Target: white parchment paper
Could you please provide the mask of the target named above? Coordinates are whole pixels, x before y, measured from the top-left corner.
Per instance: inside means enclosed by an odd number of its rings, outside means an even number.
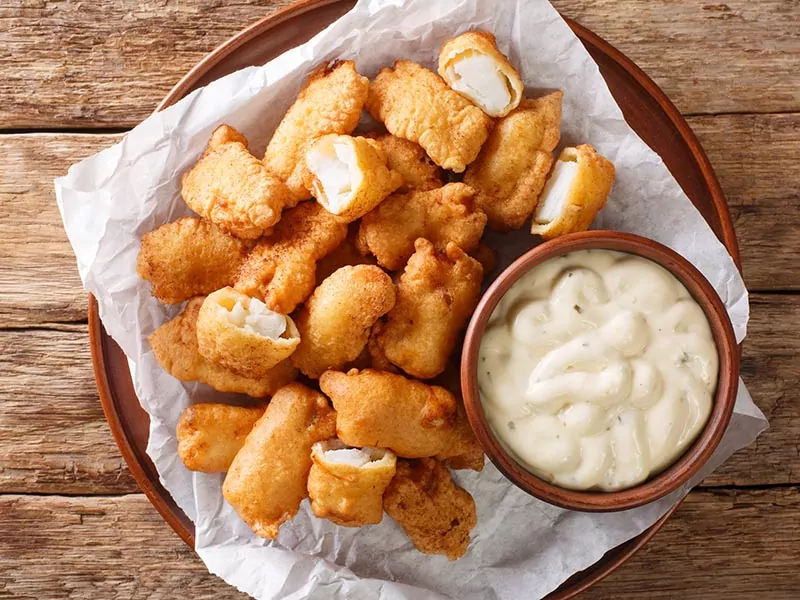
[[[145,338],[178,311],[152,299],[148,284],[136,277],[135,264],[142,234],[190,212],[180,198],[180,175],[198,159],[213,129],[224,121],[245,132],[258,155],[310,70],[325,59],[353,58],[362,74],[372,76],[398,58],[410,58],[433,68],[441,42],[473,27],[495,33],[500,46],[518,66],[530,93],[557,88],[565,91],[561,145],[590,142],[615,163],[618,172],[613,194],[595,226],[641,234],[670,246],[688,258],[705,274],[726,304],[739,340],[745,335],[748,312],[747,292],[732,260],[660,160],[628,127],[589,54],[546,0],[361,0],[352,11],[314,38],[264,66],[245,69],[217,81],[140,124],[117,145],[79,163],[55,182],[57,199],[85,288],[96,296],[105,328],[128,355],[136,393],[151,419],[149,452],[165,487],[196,525],[196,550],[211,571],[256,598],[401,598],[510,599],[542,597],[576,572],[594,563],[608,550],[642,532],[699,481],[740,448],[752,442],[767,423],[740,382],[735,414],[719,449],[691,485],[658,502],[622,513],[595,515],[565,511],[537,501],[510,485],[490,463],[482,473],[456,472],[456,480],[475,496],[479,518],[467,556],[451,564],[442,556],[421,556],[389,517],[379,525],[350,530],[313,517],[305,501],[295,520],[283,526],[278,540],[270,543],[255,537],[221,498],[221,477],[188,472],[177,458],[174,430],[181,411],[190,403],[221,397],[202,384],[181,384],[158,367]],[[531,237],[516,233],[513,248],[530,245]],[[518,252],[513,250],[501,258],[508,264]]]

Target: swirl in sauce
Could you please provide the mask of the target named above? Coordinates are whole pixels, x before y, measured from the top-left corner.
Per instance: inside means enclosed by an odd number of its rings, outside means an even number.
[[[684,286],[667,270],[647,259],[610,250],[583,250],[552,259],[531,270],[513,285],[494,310],[481,343],[478,374],[482,405],[496,437],[526,468],[554,484],[571,489],[617,490],[632,487],[673,463],[700,433],[709,416],[718,376],[718,354],[706,316]]]

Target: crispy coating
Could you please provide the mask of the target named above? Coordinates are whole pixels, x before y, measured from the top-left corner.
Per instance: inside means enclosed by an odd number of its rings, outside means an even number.
[[[410,141],[390,134],[385,134],[375,138],[387,158],[389,168],[401,174],[404,180],[400,190],[405,192],[413,190],[425,191],[438,188],[443,185],[441,169],[433,163],[419,144]]]
[[[398,373],[401,371],[388,360],[381,345],[379,343],[377,337],[385,323],[385,319],[381,319],[373,326],[367,346],[367,351],[369,358],[368,367],[378,371],[383,371],[391,373]]]
[[[460,173],[476,158],[491,129],[492,121],[483,111],[457,92],[453,91],[439,76],[418,64],[407,60],[397,60],[393,68],[384,68],[370,85],[366,109],[374,118],[384,123],[388,131],[394,135],[418,143],[435,163],[444,168]]]
[[[476,204],[487,214],[489,226],[498,231],[507,231],[520,228],[532,213],[544,186],[553,163],[552,151],[560,140],[561,102],[563,95],[560,91],[541,98],[524,100],[518,108],[499,121],[477,159],[466,171],[464,181],[477,191]]]
[[[286,212],[271,236],[258,243],[243,264],[234,286],[238,290],[249,296],[262,299],[270,310],[284,314],[289,314],[312,293],[315,285],[315,270],[317,261],[333,251],[347,236],[347,224],[337,219],[316,202],[305,202]]]
[[[285,319],[285,330],[276,336],[266,335],[252,326],[247,320],[257,315],[257,301],[228,286],[211,294],[204,300],[198,316],[197,325],[198,349],[202,356],[244,376],[257,379],[266,376],[273,367],[290,356],[295,350],[300,342],[299,333],[293,320],[288,316],[272,314],[275,319]]]
[[[450,443],[447,448],[435,457],[442,461],[445,465],[454,470],[468,469],[479,471],[483,470],[485,459],[483,449],[477,440],[468,419],[464,405],[462,396],[460,378],[460,355],[455,353],[454,360],[450,361],[445,371],[434,382],[450,391],[457,399],[457,411]]]
[[[444,554],[452,561],[466,554],[470,539],[470,531],[477,523],[476,507],[472,496],[465,490],[454,483],[448,471],[438,460],[424,458],[416,461],[398,461],[395,476],[384,493],[384,508],[388,515],[398,523],[419,551],[428,554]]]
[[[367,369],[362,371],[353,369],[347,373],[328,371],[321,376],[319,383],[323,392],[330,397],[337,412],[337,435],[341,441],[352,446],[362,447],[366,446],[388,448],[398,456],[413,458],[433,456],[445,450],[450,444],[456,410],[456,398],[443,388],[424,384],[399,375]]]
[[[354,137],[346,135],[329,134],[321,137],[308,146],[305,156],[307,168],[306,186],[320,204],[331,213],[348,222],[355,221],[374,208],[390,194],[399,188],[403,182],[402,174],[388,168],[386,156],[376,142],[364,137]],[[346,173],[347,184],[343,181]]]
[[[368,95],[369,80],[356,72],[354,61],[342,61],[329,64],[323,64],[311,73],[293,105],[289,109],[276,129],[267,147],[264,158],[264,164],[285,182],[296,201],[309,199],[311,195],[303,182],[307,176],[304,155],[308,143],[325,134],[350,134],[356,128]]]
[[[316,286],[318,286],[326,279],[336,271],[342,267],[347,266],[353,266],[362,264],[367,265],[375,265],[376,261],[372,255],[364,255],[357,249],[355,239],[357,235],[357,224],[352,224],[350,232],[343,242],[332,252],[318,262],[316,269]]]
[[[518,106],[522,98],[523,84],[519,74],[503,53],[497,48],[495,36],[491,33],[470,31],[449,40],[441,47],[438,62],[438,74],[452,87],[493,117],[502,117]],[[490,60],[496,77],[487,78],[484,71],[473,72],[471,77],[469,71],[461,70],[476,60]],[[498,96],[504,100],[499,102]]]
[[[312,465],[311,452],[313,445],[317,442],[334,437],[336,416],[325,397],[318,392],[298,383],[294,383],[280,389],[272,398],[264,414],[257,422],[231,465],[223,484],[223,495],[240,517],[260,537],[277,538],[280,525],[293,518],[306,495],[308,476]]]
[[[463,183],[451,183],[435,190],[392,195],[362,219],[357,241],[359,250],[374,254],[380,265],[390,270],[400,270],[414,252],[415,241],[419,238],[428,238],[439,250],[444,250],[449,242],[453,242],[468,253],[478,245],[486,224],[486,215],[474,206],[474,190]]]
[[[203,157],[182,179],[182,196],[188,206],[201,216],[215,223],[227,231],[243,239],[257,239],[269,231],[280,219],[283,208],[293,202],[287,187],[264,167],[263,163],[249,153],[247,141],[238,131],[227,125],[221,125],[213,133]]]
[[[546,240],[572,233],[587,230],[598,212],[602,209],[606,202],[615,178],[615,169],[613,163],[596,152],[593,146],[586,144],[571,148],[566,148],[561,152],[553,172],[539,199],[532,224],[531,234],[540,235]],[[560,168],[570,163],[577,163],[574,176],[564,189],[563,195],[559,196],[558,186],[553,185],[557,178],[569,176],[568,172],[560,173]],[[553,214],[554,218],[545,217],[545,212]]]
[[[318,287],[297,314],[297,326],[300,333],[301,341],[291,358],[294,365],[308,377],[317,378],[329,369],[337,370],[359,357],[367,343],[371,327],[382,316],[391,310],[395,303],[395,289],[391,278],[379,267],[370,265],[345,266],[335,272]]]
[[[155,356],[161,366],[174,377],[182,381],[197,381],[207,384],[218,391],[242,393],[257,398],[269,396],[282,386],[295,379],[298,373],[289,361],[283,361],[271,369],[264,377],[256,379],[242,376],[214,362],[205,359],[199,352],[197,337],[197,318],[204,299],[200,296],[189,300],[182,313],[156,330],[149,338],[149,342]]]
[[[349,449],[338,440],[316,443],[312,450],[313,465],[309,474],[308,485],[308,493],[314,514],[343,526],[354,527],[380,523],[383,515],[382,497],[386,488],[396,473],[396,456],[388,450],[377,448]],[[351,455],[349,460],[335,458],[343,451]]]
[[[141,278],[150,282],[153,296],[166,304],[178,304],[194,296],[208,294],[233,282],[237,272],[250,249],[250,244],[229,234],[213,223],[193,217],[184,217],[143,235],[137,262],[137,273]]]
[[[449,357],[458,340],[458,335],[469,319],[479,299],[483,270],[479,262],[467,255],[453,243],[448,244],[445,252],[437,252],[432,243],[423,238],[416,241],[416,252],[410,259],[397,285],[397,303],[387,316],[386,322],[376,330],[376,341],[388,360],[410,375],[423,379],[435,377],[444,371]]]
[[[178,455],[188,470],[210,473],[223,473],[228,470],[235,456],[243,446],[246,437],[265,410],[263,407],[243,407],[212,403],[205,403],[187,407],[181,415],[176,430],[178,445]]]

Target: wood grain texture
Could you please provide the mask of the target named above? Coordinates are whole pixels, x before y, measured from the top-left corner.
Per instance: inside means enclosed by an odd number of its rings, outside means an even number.
[[[75,258],[66,236],[55,199],[53,179],[66,173],[70,165],[118,141],[122,137],[117,135],[51,134],[31,134],[27,135],[0,135],[0,153],[5,161],[0,173],[0,282],[0,326],[33,326],[44,322],[86,320],[86,296],[79,280]]]
[[[171,87],[206,53],[250,23],[288,4],[291,0],[245,0],[231,4],[213,0],[142,2],[131,0],[100,2],[8,0],[0,8],[0,128],[65,128],[130,127],[146,117]],[[700,0],[554,0],[554,6],[615,45],[652,76],[684,113],[800,111],[800,89],[797,77],[800,66],[800,8],[795,0],[730,0],[723,3]]]
[[[7,0],[0,6],[0,128],[131,127],[146,117],[171,87],[208,52],[251,23],[288,4],[292,0],[244,0],[233,3],[214,0],[140,2],[136,0],[101,2]]]
[[[243,599],[247,597],[208,573],[199,559],[178,539],[141,494],[109,498],[0,496],[0,531],[5,532],[0,549],[0,597],[22,600],[93,600],[97,598],[116,598],[130,600],[185,598]],[[730,600],[748,600],[765,594],[771,600],[796,598],[800,577],[796,562],[796,548],[800,541],[800,522],[795,518],[800,508],[800,493],[796,487],[780,489],[732,492],[727,490],[693,492],[680,509],[648,546],[608,579],[583,597],[594,599],[640,598],[669,599],[705,600],[713,596]]]
[[[78,279],[74,256],[67,241],[55,201],[52,178],[65,174],[71,164],[118,141],[122,135],[54,134],[0,135],[0,151],[5,159],[5,168],[0,171],[0,261],[0,327],[37,325],[42,322],[74,321],[86,319],[86,300]],[[800,114],[783,115],[730,115],[691,118],[690,122],[711,158],[731,206],[743,256],[746,281],[751,290],[800,290],[800,271],[795,268],[797,254],[800,249],[800,173],[796,158],[800,152]]]
[[[800,5],[794,0],[726,0],[551,0],[554,6],[604,38],[630,58],[656,82],[684,114],[699,114],[797,111],[800,107],[800,88],[798,74],[800,67]]]
[[[138,488],[126,466],[112,437],[101,408],[93,378],[86,325],[77,325],[55,330],[0,330],[0,493],[114,494],[136,492]]]
[[[740,245],[745,281],[750,289],[800,290],[800,272],[797,268],[800,249],[800,170],[796,161],[800,153],[800,114],[778,115],[726,115],[690,118],[689,122],[707,153],[722,185],[729,203]]]
[[[137,491],[136,485],[118,453],[101,411],[91,368],[86,327],[72,324],[59,330],[0,330],[0,447],[0,492],[66,493],[71,494],[111,494]],[[704,482],[704,486],[792,484],[800,483],[800,405],[793,400],[800,385],[800,364],[796,358],[800,353],[800,295],[756,295],[752,298],[753,315],[742,362],[742,374],[756,402],[771,421],[771,426],[752,447],[740,451]]]
[[[797,568],[797,548],[800,541],[800,522],[796,517],[800,508],[800,495],[796,487],[764,490],[707,490],[692,493],[665,526],[663,530],[625,565],[580,598],[588,600],[618,600],[622,598],[646,598],[650,600],[707,600],[712,597],[728,600],[752,600],[759,597],[774,600],[795,599],[800,588],[800,572]]]

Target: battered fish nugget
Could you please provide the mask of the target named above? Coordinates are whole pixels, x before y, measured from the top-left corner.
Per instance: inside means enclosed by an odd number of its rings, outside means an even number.
[[[395,476],[384,493],[384,508],[388,515],[398,523],[419,551],[428,554],[445,554],[449,560],[455,560],[466,553],[470,540],[470,531],[477,523],[476,507],[472,496],[465,490],[454,483],[447,469],[435,459],[424,458],[416,461],[398,461]]]
[[[293,518],[306,495],[308,476],[312,465],[311,452],[315,443],[335,436],[335,413],[321,394],[298,383],[294,383],[280,389],[271,400],[264,414],[257,422],[231,465],[223,484],[223,495],[240,517],[260,537],[277,538],[280,525]]]
[[[137,273],[141,278],[150,282],[153,296],[166,304],[178,304],[196,295],[204,295],[233,283],[237,272],[250,249],[250,244],[229,234],[213,223],[192,217],[183,217],[144,235],[137,261]]]
[[[264,167],[263,163],[249,153],[246,138],[229,125],[221,125],[213,133],[203,157],[182,179],[182,196],[186,203],[193,211],[240,238],[247,239],[256,239],[267,233],[280,220],[282,209],[293,202],[288,188]]]
[[[199,352],[197,337],[197,323],[198,315],[204,299],[200,296],[190,300],[182,313],[156,330],[149,338],[149,343],[159,364],[174,377],[182,381],[197,381],[207,384],[218,391],[241,393],[257,398],[269,396],[282,386],[294,380],[297,375],[297,371],[288,360],[277,364],[264,377],[258,378],[245,377],[203,357]]]
[[[442,187],[441,169],[431,161],[421,146],[408,140],[388,134],[374,138],[387,158],[389,168],[401,174],[404,180],[400,190],[405,192],[413,190],[425,191]]]
[[[308,377],[317,378],[326,371],[332,369],[336,370],[359,357],[367,343],[372,325],[382,316],[391,310],[395,303],[395,289],[391,278],[378,266],[361,265],[342,267],[325,280],[313,293],[297,315],[297,324],[301,340],[291,358],[292,363]]]
[[[453,90],[436,74],[416,63],[405,60],[397,60],[392,68],[384,68],[370,85],[366,109],[374,118],[384,123],[388,131],[394,135],[418,143],[435,163],[444,168],[460,173],[476,158],[491,129],[492,121],[483,111],[461,95]]]
[[[312,72],[293,105],[289,109],[275,131],[267,147],[263,162],[268,169],[285,181],[296,201],[312,198],[304,183],[307,175],[304,154],[308,143],[326,134],[351,134],[358,124],[369,91],[369,79],[358,74],[353,61],[343,61],[322,65]]]
[[[286,212],[270,237],[258,243],[243,264],[234,287],[246,295],[261,298],[269,309],[282,314],[289,314],[310,295],[315,286],[315,270],[317,261],[333,251],[347,236],[347,225],[315,202],[305,202]]]
[[[563,95],[560,91],[541,98],[523,101],[518,108],[499,121],[477,159],[466,171],[464,182],[477,190],[476,203],[487,215],[489,227],[498,231],[507,231],[520,228],[530,216],[544,187],[553,162],[552,151],[560,140],[561,100]]]
[[[523,84],[519,74],[505,55],[498,50],[495,36],[490,33],[480,32],[467,32],[448,41],[441,47],[438,62],[438,73],[452,89],[460,93],[477,105],[486,113],[493,117],[503,117],[519,105],[523,92]]]
[[[405,194],[392,195],[362,219],[356,244],[363,253],[370,252],[377,258],[380,265],[390,270],[400,270],[414,252],[415,241],[419,238],[426,238],[432,241],[438,249],[444,250],[449,242],[453,242],[467,253],[478,245],[487,221],[486,215],[474,206],[474,190],[463,183],[450,183],[438,189],[423,192],[416,191]]]
[[[334,250],[330,254],[323,258],[317,263],[316,272],[316,285],[319,286],[322,282],[339,269],[345,266],[353,266],[362,264],[367,265],[375,265],[376,261],[372,255],[364,255],[357,249],[355,239],[358,231],[357,224],[351,224],[350,232],[345,240]]]
[[[602,209],[606,202],[615,178],[615,168],[611,162],[597,153],[591,145],[586,144],[563,150],[541,195],[535,212],[531,230],[532,234],[541,236],[546,240],[570,233],[587,230],[598,212]]]
[[[457,398],[457,410],[451,442],[445,450],[435,457],[440,460],[448,467],[455,470],[468,469],[476,471],[482,471],[485,460],[483,449],[475,436],[467,416],[462,397],[460,378],[460,356],[456,353],[455,360],[450,361],[446,370],[435,382],[451,392]]]
[[[448,244],[445,252],[437,252],[429,240],[419,239],[416,243],[416,252],[410,259],[397,285],[397,302],[387,316],[386,323],[376,329],[376,341],[388,360],[410,375],[423,379],[432,378],[442,373],[463,329],[475,308],[480,297],[483,269],[479,262],[467,255],[453,243]]]
[[[326,210],[348,222],[356,220],[377,206],[385,198],[403,183],[403,176],[387,167],[386,157],[375,141],[362,137],[331,134],[320,138],[310,145],[305,154],[305,159],[308,170],[306,185],[316,199]]]
[[[246,377],[257,378],[263,377],[276,365],[290,356],[301,342],[298,331],[291,317],[270,310],[261,302],[229,287],[225,287],[209,295],[204,301],[200,310],[197,323],[198,348],[202,356]]]
[[[308,480],[308,493],[314,514],[348,528],[380,523],[383,515],[383,493],[396,473],[396,456],[391,452],[381,448],[349,448],[338,440],[315,443],[312,452],[313,463]]]
[[[223,473],[228,470],[235,456],[244,445],[245,439],[264,412],[264,407],[243,407],[211,403],[188,406],[182,413],[177,426],[178,454],[188,470],[210,473]]]
[[[446,450],[450,443],[457,406],[455,397],[443,388],[408,379],[399,375],[367,369],[362,371],[353,369],[347,373],[328,371],[321,376],[319,383],[323,393],[330,397],[337,412],[337,437],[348,445],[360,447],[366,446],[388,448],[398,456],[412,458],[433,456]]]

